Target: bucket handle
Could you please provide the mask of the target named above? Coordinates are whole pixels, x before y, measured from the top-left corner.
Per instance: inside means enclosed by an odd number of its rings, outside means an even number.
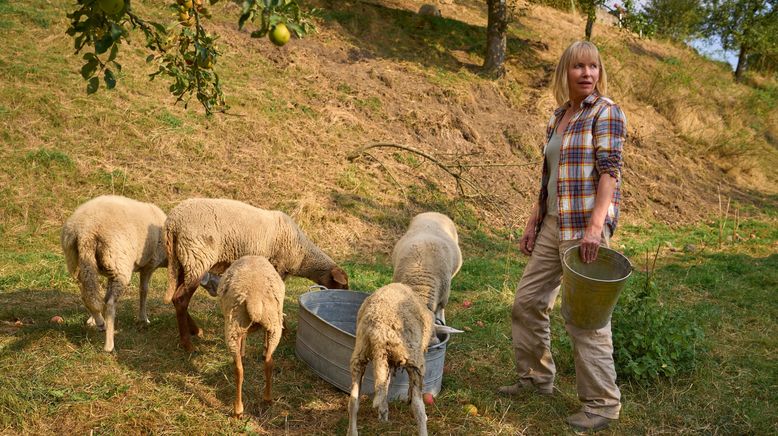
[[[308,291],[317,291],[330,290],[326,287],[321,285],[316,284],[314,285],[309,286]]]

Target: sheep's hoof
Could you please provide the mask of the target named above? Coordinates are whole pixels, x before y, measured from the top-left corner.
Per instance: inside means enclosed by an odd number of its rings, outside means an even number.
[[[262,399],[261,401],[260,399],[258,406],[257,405],[258,410],[260,413],[264,413],[268,411],[271,408],[272,404],[272,400],[268,400]]]
[[[233,411],[232,417],[236,419],[241,419],[243,414],[241,410],[241,412],[236,412],[238,411],[234,412]]]
[[[388,422],[389,418],[389,414],[388,409],[386,410],[379,410],[378,417],[379,421]]]
[[[98,325],[95,320],[94,317],[90,316],[86,321],[85,324],[87,327],[94,328],[101,332],[105,331],[105,325],[103,321],[103,323]]]
[[[181,345],[184,350],[189,353],[190,353],[194,352],[194,348],[191,342],[182,342]]]

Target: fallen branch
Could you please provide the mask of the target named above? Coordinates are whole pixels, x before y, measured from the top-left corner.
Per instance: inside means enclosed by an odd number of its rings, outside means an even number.
[[[457,183],[457,191],[463,196],[467,198],[480,197],[486,197],[476,183],[462,176],[461,171],[457,172],[451,170],[458,167],[445,164],[431,155],[423,151],[410,147],[398,144],[390,143],[377,143],[365,146],[352,152],[347,155],[347,160],[352,161],[365,154],[367,150],[375,148],[394,148],[413,153],[426,159],[434,164],[453,177]],[[474,196],[465,194],[463,184],[466,184],[476,191],[477,195]]]

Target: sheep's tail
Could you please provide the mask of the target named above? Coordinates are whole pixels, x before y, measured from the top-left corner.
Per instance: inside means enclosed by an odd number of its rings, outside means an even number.
[[[101,293],[99,272],[96,257],[98,247],[95,238],[79,238],[75,232],[67,232],[63,231],[61,242],[66,260],[68,270],[71,275],[77,279],[81,292],[82,299],[85,304],[91,313],[102,313],[103,299]]]
[[[390,381],[390,372],[388,360],[388,356],[386,350],[380,347],[374,347],[372,360],[374,372],[374,378],[375,382],[374,387],[374,391],[373,407],[381,409],[387,402],[388,393]]]
[[[181,268],[181,266],[176,253],[175,246],[176,242],[175,233],[172,229],[165,225],[165,241],[166,253],[168,261],[168,279],[166,292],[163,300],[166,304],[170,304],[178,286],[178,280]]]
[[[71,276],[76,277],[78,262],[78,239],[76,235],[66,227],[63,227],[61,235],[61,244],[65,258],[68,271]]]

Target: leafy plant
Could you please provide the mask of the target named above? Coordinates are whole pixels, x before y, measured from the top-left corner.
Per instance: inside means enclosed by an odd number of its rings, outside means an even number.
[[[242,14],[239,19],[239,26],[241,30],[247,21],[255,21],[258,17],[260,22],[259,28],[251,33],[251,37],[257,38],[266,36],[270,30],[278,24],[283,23],[300,37],[315,30],[313,24],[307,16],[302,13],[299,5],[296,0],[244,0],[243,5]],[[316,12],[314,9],[311,14]]]
[[[613,313],[613,329],[614,357],[619,378],[635,380],[639,383],[647,383],[662,377],[670,378],[693,370],[703,348],[703,330],[683,312],[673,310],[663,305],[659,297],[661,291],[654,279],[655,255],[653,265],[647,272],[642,286],[629,286],[622,295]]]
[[[81,74],[87,82],[87,94],[95,93],[103,82],[108,90],[114,88],[122,66],[116,61],[121,45],[128,42],[131,30],[140,29],[146,37],[145,47],[151,52],[146,59],[148,63],[155,62],[158,70],[149,75],[152,80],[160,75],[167,76],[171,79],[170,92],[187,106],[193,96],[203,105],[207,114],[227,108],[219,77],[214,68],[221,53],[216,44],[218,35],[207,32],[203,20],[211,17],[211,12],[202,0],[178,0],[169,5],[178,20],[166,26],[160,23],[144,20],[133,11],[131,0],[78,0],[78,8],[67,15],[71,22],[66,34],[74,38],[75,53],[79,53],[86,47],[92,47],[93,51],[84,53]],[[314,27],[307,15],[301,11],[297,0],[245,0],[239,23],[241,27],[248,21],[257,16],[261,17],[260,29],[252,33],[253,37],[265,36],[276,24],[283,23],[300,37],[313,31]],[[209,0],[212,6],[220,0]]]

